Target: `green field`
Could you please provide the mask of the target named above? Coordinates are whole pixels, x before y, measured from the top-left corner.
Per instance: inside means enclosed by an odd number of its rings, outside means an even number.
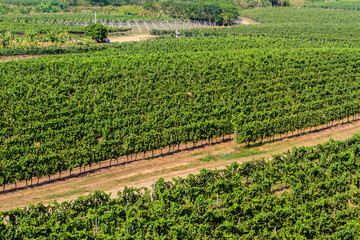
[[[170,182],[160,179],[153,185],[152,192],[145,188],[127,188],[112,200],[108,194],[100,192],[68,202],[50,204],[46,206],[41,204],[22,209],[11,210],[0,214],[0,234],[7,238],[16,239],[20,236],[27,238],[54,238],[67,239],[71,238],[104,239],[134,238],[138,239],[151,238],[201,239],[212,238],[218,239],[229,238],[243,239],[256,238],[276,239],[281,238],[309,238],[330,237],[335,239],[342,238],[356,238],[360,232],[359,223],[360,214],[358,206],[360,202],[359,187],[359,150],[360,136],[355,136],[347,141],[330,141],[313,147],[303,148],[295,148],[290,152],[273,156],[273,160],[260,159],[251,161],[241,165],[235,163],[222,170],[203,170],[197,175],[191,175],[186,179],[177,178]]]
[[[255,20],[257,24],[201,29],[179,30],[177,38],[174,30],[149,30],[158,37],[147,41],[104,45],[92,43],[80,46],[32,46],[41,53],[72,53],[63,55],[0,63],[0,185],[6,186],[22,181],[54,175],[69,170],[124,156],[128,159],[161,149],[175,147],[185,143],[197,143],[237,132],[239,147],[270,140],[280,134],[288,136],[321,126],[357,120],[359,116],[360,42],[359,12],[346,8],[330,10],[315,6],[336,3],[310,3],[299,8],[281,7],[239,9],[239,15]],[[147,189],[125,189],[115,200],[101,192],[69,202],[45,206],[41,205],[0,213],[0,235],[10,239],[60,238],[113,239],[135,239],[154,238],[175,239],[222,238],[299,239],[307,238],[352,239],[359,235],[359,175],[359,135],[342,142],[331,141],[308,148],[294,148],[291,152],[274,156],[271,160],[259,159],[239,165],[234,163],[225,170],[203,171],[198,175],[165,183],[161,178],[151,191]],[[63,27],[45,23],[56,15],[19,15],[13,26],[26,26],[33,24],[40,28],[50,26]],[[242,154],[236,153],[216,156],[209,153],[198,159],[204,163],[220,159],[228,159]],[[192,6],[194,12],[209,6],[220,6],[225,9],[228,3],[211,2],[205,5],[181,3],[175,6]],[[7,46],[0,50],[5,55],[20,54],[28,51],[27,47]],[[68,13],[58,18],[67,21],[80,21],[78,16],[91,17],[92,13]],[[85,190],[75,189],[53,196],[65,196]],[[117,16],[103,14],[98,16],[109,22]],[[222,25],[228,16],[223,11]],[[148,15],[143,20],[155,19]],[[206,13],[209,19],[215,15]],[[166,17],[174,18],[169,12]]]

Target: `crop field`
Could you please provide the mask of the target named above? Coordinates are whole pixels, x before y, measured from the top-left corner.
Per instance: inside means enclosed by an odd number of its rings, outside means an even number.
[[[202,29],[187,31],[182,31],[182,35],[189,36],[242,36],[265,37],[272,38],[299,39],[307,41],[315,41],[316,45],[319,41],[328,42],[326,41],[336,42],[342,46],[346,46],[346,42],[358,42],[360,39],[359,31],[360,27],[358,11],[340,9],[334,10],[307,8],[261,8],[244,10],[241,12],[242,16],[249,18],[260,24],[242,25],[235,26],[230,29],[223,28],[221,29]]]
[[[84,26],[88,25],[95,22],[108,26],[114,32],[119,29],[126,29],[135,30],[143,32],[153,29],[165,30],[176,29],[180,30],[187,29],[213,27],[215,23],[204,21],[179,20],[163,17],[143,17],[127,15],[114,14],[108,15],[110,14],[80,13],[69,13],[67,14],[54,14],[14,15],[5,15],[0,17],[0,32],[4,33],[10,31],[16,34],[20,34],[31,31],[39,33],[56,32],[84,33]]]
[[[359,16],[355,1],[321,2],[307,3],[298,7],[288,7],[288,1],[247,7],[241,2],[184,2],[130,3],[133,14],[119,13],[126,8],[116,1],[96,3],[88,0],[85,6],[73,2],[72,12],[53,1],[44,4],[61,13],[39,13],[36,1],[3,0],[0,9],[9,9],[0,18],[0,56],[19,55],[23,60],[0,62],[0,184],[3,195],[18,194],[41,179],[50,179],[43,187],[53,179],[78,177],[88,169],[121,160],[121,168],[136,165],[135,160],[154,161],[156,171],[169,177],[173,171],[199,168],[206,163],[224,159],[223,169],[197,172],[167,181],[161,178],[149,187],[129,188],[123,185],[117,197],[104,193],[111,188],[91,187],[91,195],[49,204],[48,200],[88,192],[84,184],[46,198],[47,203],[0,212],[0,235],[8,239],[79,239],[142,239],[146,238],[187,239],[248,239],[355,238],[360,234],[359,219],[359,135],[339,141],[322,137],[320,143],[304,137],[304,147],[288,139],[337,127],[338,134],[351,135],[342,124],[356,124],[360,117],[360,33]],[[222,140],[228,141],[225,153],[198,153],[194,150]],[[178,165],[161,169],[162,157],[178,161]],[[98,28],[119,42],[110,44],[105,43],[106,36],[93,33]],[[185,150],[190,152],[187,156],[192,159],[168,157]],[[110,173],[108,180],[131,184]],[[146,40],[130,43],[120,38],[136,39],[146,35]],[[235,19],[243,17],[249,24],[233,25]],[[20,13],[10,2],[20,8],[31,6],[28,13]],[[283,145],[278,149],[270,149],[276,138]],[[228,161],[241,156],[249,157],[233,163]],[[41,54],[45,56],[31,58],[22,54]],[[157,176],[147,169],[152,179]],[[112,181],[111,186],[120,187]],[[288,151],[281,154],[279,149]]]
[[[1,63],[0,70],[3,75],[1,101],[3,120],[1,124],[2,153],[0,185],[43,176],[121,156],[137,154],[183,143],[210,139],[234,132],[235,127],[239,129],[239,141],[247,143],[269,138],[276,134],[300,130],[356,115],[359,104],[358,95],[359,87],[356,83],[359,76],[357,64],[359,60],[356,55],[358,48],[344,49],[323,46],[304,49],[294,41],[275,40],[280,45],[278,49],[265,38],[251,41],[249,37],[231,37],[219,42],[217,38],[208,38],[206,46],[213,46],[212,51],[198,50],[204,48],[203,39],[163,40],[152,42],[127,44],[122,48],[94,54],[71,55],[54,58],[40,58],[17,62]],[[148,54],[148,44],[155,50]],[[223,50],[231,45],[231,51]],[[248,41],[254,42],[250,47]]]
[[[350,139],[342,142],[333,140],[311,147],[294,148],[290,153],[274,155],[271,161],[260,159],[247,162],[241,165],[234,163],[221,170],[203,170],[197,175],[191,175],[184,179],[179,178],[169,182],[162,179],[153,184],[151,193],[147,188],[126,188],[114,199],[103,192],[96,192],[88,196],[60,204],[56,202],[47,206],[40,204],[36,206],[31,205],[27,208],[3,212],[1,218],[6,219],[7,225],[0,221],[0,230],[5,237],[13,238],[20,234],[27,237],[94,238],[158,238],[165,235],[171,238],[194,239],[212,236],[216,238],[251,238],[255,237],[268,238],[314,238],[322,234],[328,234],[337,238],[358,236],[359,200],[359,135]]]
[[[316,2],[312,2],[304,4],[304,7],[316,8],[335,9],[357,10],[360,10],[360,2],[356,0],[338,0],[340,1],[335,1],[321,2],[323,1]]]

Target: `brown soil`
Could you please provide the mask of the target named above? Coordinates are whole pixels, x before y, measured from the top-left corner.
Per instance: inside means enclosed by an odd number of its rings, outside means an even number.
[[[350,199],[348,199],[348,206],[351,207],[359,207],[357,206],[359,205],[352,203]]]
[[[258,24],[260,23],[252,19],[244,17],[240,17],[242,18],[236,20],[235,23],[238,24],[248,25],[251,24]]]
[[[15,56],[1,56],[0,58],[0,62],[4,62],[14,60],[22,60],[31,58],[45,56],[43,55],[19,55]]]
[[[283,194],[285,192],[289,191],[289,187],[282,187],[284,188],[279,188],[271,192],[274,193],[279,196]]]
[[[115,36],[109,36],[109,40],[112,42],[123,42],[138,41],[145,40],[150,38],[157,37],[153,35],[148,35],[142,34],[144,35],[133,35]]]
[[[211,169],[220,169],[233,162],[241,162],[260,157],[271,157],[271,154],[281,153],[290,149],[294,146],[310,146],[318,144],[328,140],[332,138],[336,140],[344,140],[351,137],[355,133],[360,132],[360,121],[357,122],[341,125],[321,131],[302,135],[297,137],[287,138],[251,148],[243,148],[237,151],[245,156],[228,160],[220,157],[227,153],[230,154],[234,152],[234,142],[232,141],[214,144],[191,150],[183,150],[176,153],[150,159],[152,153],[147,153],[144,160],[143,155],[136,156],[138,160],[134,161],[135,157],[133,155],[133,161],[110,168],[103,168],[97,172],[42,185],[34,188],[29,187],[25,189],[5,194],[0,194],[0,210],[6,210],[29,205],[31,203],[35,204],[41,202],[48,203],[55,200],[59,202],[76,198],[81,195],[85,195],[96,190],[103,190],[107,193],[112,193],[113,197],[126,186],[131,187],[150,187],[158,178],[162,177],[166,180],[170,180],[174,177],[185,177],[191,174],[197,174],[202,168]],[[216,160],[204,161],[209,154],[216,156]],[[126,158],[119,158],[118,162],[126,162]],[[102,166],[107,166],[110,161],[102,162]],[[155,155],[160,153],[160,150],[155,152]],[[169,149],[162,149],[163,153]],[[184,149],[184,144],[179,148]],[[111,161],[114,164],[116,160]],[[79,169],[73,171],[79,171]]]
[[[247,25],[251,24],[248,20],[244,20],[244,19],[240,21],[240,24]]]

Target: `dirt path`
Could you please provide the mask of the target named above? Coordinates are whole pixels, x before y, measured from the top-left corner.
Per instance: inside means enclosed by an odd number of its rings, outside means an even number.
[[[14,60],[21,60],[33,58],[37,57],[46,56],[44,55],[17,55],[15,56],[1,56],[0,58],[0,62],[4,62]]]
[[[139,41],[144,40],[155,37],[157,36],[151,35],[146,34],[148,35],[142,34],[144,35],[133,35],[115,36],[109,36],[109,40],[112,42],[122,42]]]
[[[53,183],[33,188],[29,188],[6,194],[0,194],[0,210],[6,210],[26,206],[32,203],[36,204],[40,202],[48,203],[55,200],[59,202],[76,198],[81,195],[85,195],[96,190],[102,190],[115,196],[117,192],[122,190],[126,186],[140,187],[144,186],[148,187],[160,177],[170,180],[174,177],[185,177],[191,174],[197,174],[202,168],[211,169],[220,169],[233,162],[241,162],[260,157],[271,157],[271,154],[281,153],[290,149],[294,146],[309,146],[321,143],[332,138],[336,140],[344,140],[351,137],[355,133],[360,132],[360,121],[338,126],[318,132],[311,133],[296,137],[289,138],[262,145],[262,146],[245,149],[234,152],[234,144],[232,141],[213,145],[193,150],[183,151],[174,154],[147,160],[134,161],[128,164],[101,170],[101,171],[83,176]]]
[[[260,23],[255,21],[255,20],[249,18],[243,17],[241,19],[237,19],[233,22],[236,24],[241,24],[245,25],[254,24],[258,24]]]

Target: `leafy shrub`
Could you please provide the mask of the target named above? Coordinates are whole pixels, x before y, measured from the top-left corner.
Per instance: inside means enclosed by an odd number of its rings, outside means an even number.
[[[26,7],[22,7],[19,9],[20,13],[25,14],[29,14],[32,8],[31,7],[27,8]]]
[[[101,24],[91,24],[87,26],[86,26],[85,30],[86,36],[90,36],[93,39],[99,43],[104,42],[107,37],[107,35],[109,31],[107,27]]]
[[[1,14],[5,14],[9,12],[10,12],[10,8],[6,5],[4,4],[0,4],[0,12]]]

